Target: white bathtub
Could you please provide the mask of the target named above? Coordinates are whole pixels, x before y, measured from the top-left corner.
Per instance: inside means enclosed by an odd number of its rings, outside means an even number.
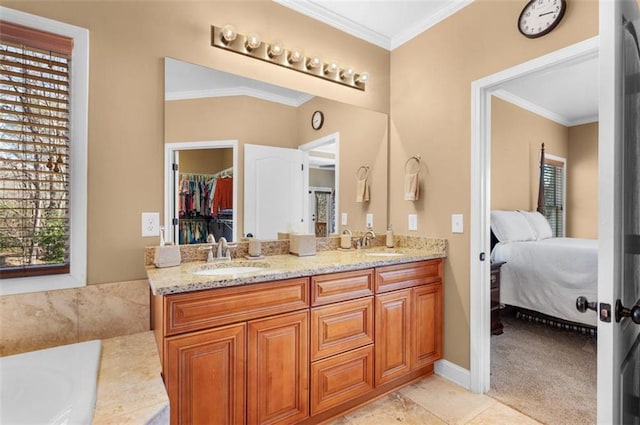
[[[95,340],[81,343],[62,346],[0,358],[0,424],[5,425],[32,424],[42,425],[47,424],[91,424],[96,400],[97,378],[100,363],[101,341]]]

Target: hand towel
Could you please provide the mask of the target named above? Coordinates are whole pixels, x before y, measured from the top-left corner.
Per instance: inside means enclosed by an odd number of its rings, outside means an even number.
[[[404,199],[410,201],[415,201],[419,199],[419,173],[405,173],[404,192]]]
[[[369,201],[369,189],[367,181],[367,178],[363,178],[365,179],[357,180],[356,195],[356,202],[360,203]]]

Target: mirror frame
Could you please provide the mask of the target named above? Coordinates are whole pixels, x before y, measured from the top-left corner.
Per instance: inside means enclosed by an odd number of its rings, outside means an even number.
[[[238,226],[237,214],[238,208],[238,180],[236,175],[238,168],[238,140],[219,140],[216,141],[176,142],[164,143],[164,218],[165,240],[170,241],[177,245],[179,245],[174,231],[175,227],[172,223],[172,219],[177,217],[177,211],[173,211],[172,208],[177,208],[177,204],[175,201],[175,187],[173,175],[173,163],[176,152],[187,150],[233,148],[233,168],[234,172],[233,181],[233,210],[232,219],[233,223],[232,238],[233,243],[238,241],[238,234],[237,230]]]

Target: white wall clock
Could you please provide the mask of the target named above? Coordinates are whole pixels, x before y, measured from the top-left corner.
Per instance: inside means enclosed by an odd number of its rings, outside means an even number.
[[[518,29],[523,35],[529,38],[535,38],[543,36],[549,33],[559,24],[563,17],[566,10],[566,0],[530,0],[523,9],[518,20]]]

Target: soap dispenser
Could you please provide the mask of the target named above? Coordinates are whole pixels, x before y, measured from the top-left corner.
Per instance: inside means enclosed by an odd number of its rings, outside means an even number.
[[[386,232],[386,247],[391,248],[395,247],[394,246],[394,237],[393,233],[392,226],[390,223]]]

